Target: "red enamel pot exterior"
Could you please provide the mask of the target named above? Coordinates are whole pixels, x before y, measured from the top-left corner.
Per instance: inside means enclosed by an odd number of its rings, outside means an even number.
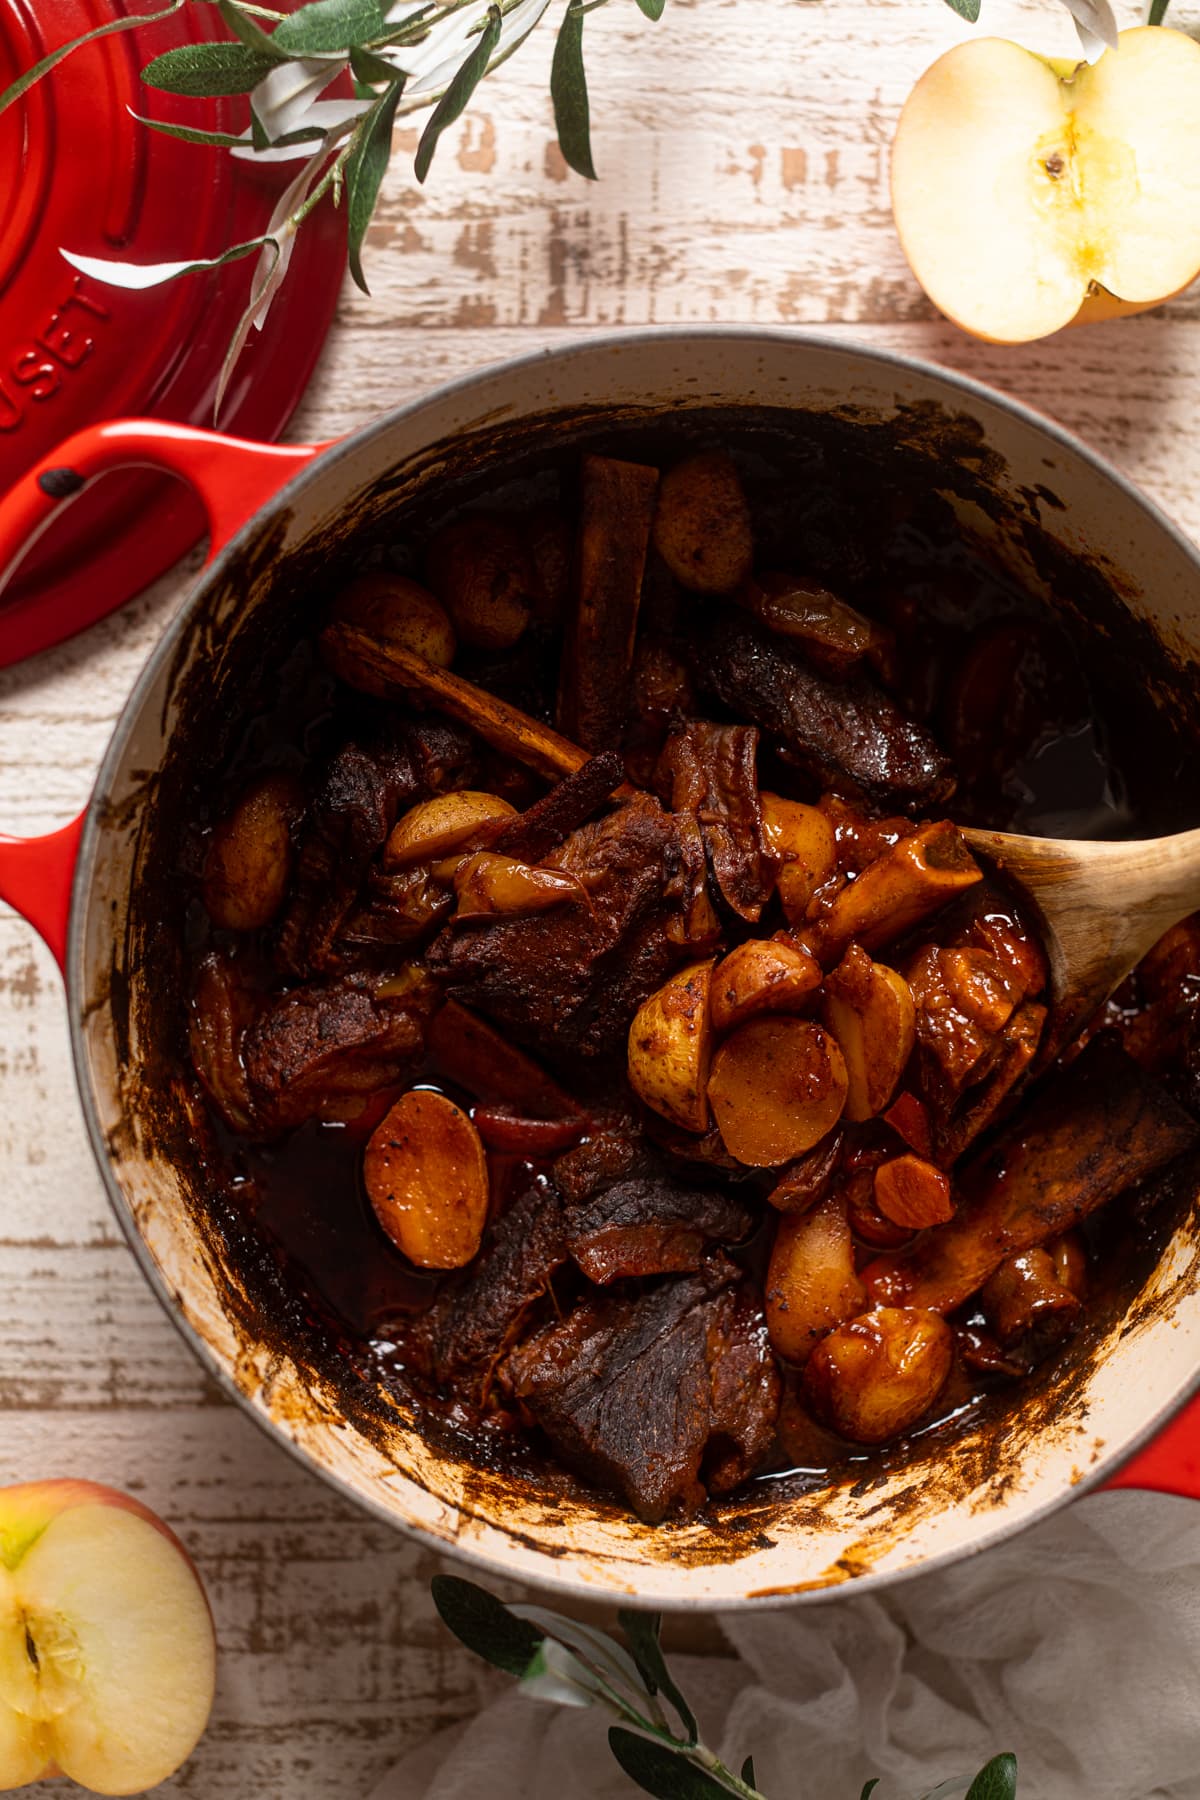
[[[790,334],[679,331],[632,334],[505,366],[438,393],[335,446],[275,449],[152,421],[124,422],[82,432],[47,455],[0,504],[0,569],[11,562],[94,477],[131,464],[179,475],[198,490],[208,519],[215,561],[145,673],[124,716],[85,818],[39,840],[0,842],[0,893],[36,926],[68,971],[68,999],[77,1017],[88,1001],[88,965],[107,929],[101,916],[113,880],[129,882],[129,864],[105,849],[104,809],[155,708],[162,708],[192,613],[219,606],[219,581],[237,577],[245,523],[281,522],[284,560],[372,481],[420,465],[417,484],[437,468],[436,449],[482,429],[500,413],[534,420],[641,393],[649,416],[703,397],[732,405],[752,396],[810,408],[853,402],[884,413],[915,398],[975,415],[1021,485],[1022,461],[1036,449],[1065,497],[1065,532],[1081,544],[1119,513],[1111,548],[1127,552],[1122,574],[1132,608],[1170,607],[1189,582],[1200,593],[1200,558],[1170,524],[1113,472],[1056,428],[1007,400],[926,367]],[[517,1528],[450,1481],[436,1457],[407,1439],[392,1465],[365,1450],[348,1458],[317,1429],[302,1428],[237,1367],[220,1319],[221,1297],[180,1298],[168,1226],[148,1227],[128,1172],[109,1168],[102,1055],[80,1027],[75,1047],[86,1113],[120,1218],[155,1288],[218,1379],[310,1464],[383,1517],[495,1569],[580,1593],[615,1592],[665,1606],[726,1606],[827,1593],[848,1578],[831,1560],[822,1576],[803,1558],[804,1532],[776,1518],[755,1556],[712,1549],[702,1573],[660,1559],[651,1529],[592,1515],[585,1503],[552,1526],[536,1508]],[[1095,1385],[1081,1413],[1074,1459],[1060,1448],[1029,1454],[1029,1503],[1002,1485],[989,1503],[955,1507],[943,1541],[923,1521],[905,1531],[922,1542],[910,1553],[893,1542],[865,1561],[860,1579],[868,1586],[979,1548],[1087,1486],[1139,1486],[1200,1498],[1200,1399],[1187,1399],[1200,1377],[1200,1301],[1186,1256],[1173,1250],[1178,1312],[1160,1317],[1146,1370],[1173,1354],[1172,1376],[1138,1394],[1133,1364]],[[1164,612],[1163,629],[1200,652],[1200,618]]]

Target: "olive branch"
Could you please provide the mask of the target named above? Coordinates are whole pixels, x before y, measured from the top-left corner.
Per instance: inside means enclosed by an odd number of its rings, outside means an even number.
[[[617,1614],[624,1643],[595,1627],[535,1605],[507,1605],[474,1583],[440,1574],[432,1582],[432,1599],[445,1626],[473,1653],[519,1681],[520,1691],[529,1697],[571,1707],[598,1707],[616,1718],[608,1733],[610,1749],[625,1774],[643,1791],[664,1800],[767,1800],[756,1786],[753,1757],[748,1756],[735,1773],[701,1740],[698,1721],[672,1676],[660,1645],[660,1615],[626,1610]],[[993,1757],[974,1778],[950,1778],[922,1796],[922,1800],[1017,1800],[1017,1762],[1010,1752]],[[879,1784],[877,1777],[866,1784],[858,1800],[868,1800]]]
[[[595,179],[583,45],[585,17],[609,0],[312,0],[286,14],[247,0],[172,0],[162,10],[119,18],[57,48],[0,93],[0,114],[78,48],[116,32],[149,27],[197,5],[215,7],[231,35],[227,41],[187,43],[157,56],[140,72],[147,87],[183,98],[249,97],[250,125],[236,136],[132,115],[153,131],[259,162],[298,161],[301,169],[280,195],[264,232],[205,260],[141,264],[83,256],[63,247],[62,254],[78,271],[111,285],[139,291],[256,255],[250,298],[230,342],[218,384],[213,414],[219,413],[230,375],[252,329],[262,329],[289,267],[298,231],[326,195],[346,208],[349,270],[358,287],[369,292],[362,262],[364,242],[392,151],[392,128],[398,116],[427,110],[413,163],[417,182],[426,181],[441,134],[463,113],[482,80],[511,57],[550,11],[559,18],[550,85],[558,141],[568,166],[587,179]],[[633,0],[646,19],[660,19],[666,0]],[[328,90],[348,74],[353,97],[325,99]]]

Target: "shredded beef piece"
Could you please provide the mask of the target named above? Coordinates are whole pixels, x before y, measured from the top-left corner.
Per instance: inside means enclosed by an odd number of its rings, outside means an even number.
[[[797,651],[762,634],[735,616],[714,613],[692,638],[694,669],[700,686],[738,716],[752,719],[778,748],[779,754],[824,785],[865,796],[878,804],[930,804],[944,800],[954,791],[951,765],[922,726],[907,717],[867,673],[857,671],[841,681],[818,675]]]
[[[246,1031],[242,1054],[255,1116],[265,1126],[282,1130],[315,1116],[330,1118],[345,1116],[346,1102],[415,1075],[424,1047],[424,1027],[434,1000],[429,985],[418,978],[400,985],[357,974],[297,987],[272,1001]]]
[[[707,1499],[703,1477],[706,1452],[712,1457],[710,1480],[722,1490],[758,1464],[771,1442],[779,1400],[779,1379],[768,1348],[761,1308],[748,1287],[739,1288],[736,1267],[716,1256],[695,1274],[670,1280],[631,1300],[607,1295],[582,1301],[564,1321],[547,1326],[508,1356],[504,1372],[515,1394],[564,1460],[586,1477],[620,1494],[646,1523],[658,1523],[670,1511],[694,1512]]]
[[[736,1243],[750,1234],[755,1217],[747,1207],[715,1188],[686,1187],[661,1176],[618,1181],[569,1215],[567,1241],[571,1255],[588,1279],[602,1287],[618,1279],[693,1271],[699,1267],[704,1251],[714,1243]]]
[[[451,889],[433,880],[426,868],[416,867],[389,873],[375,867],[369,871],[361,900],[343,922],[337,944],[349,950],[411,948],[452,910],[455,898]]]
[[[440,1382],[464,1383],[476,1404],[483,1403],[495,1363],[516,1340],[529,1309],[545,1292],[555,1271],[567,1260],[564,1205],[555,1184],[544,1178],[535,1180],[488,1229],[481,1249],[461,1282],[446,1286],[419,1326],[428,1348],[432,1376]]]
[[[280,925],[277,954],[280,966],[290,974],[304,976],[337,966],[336,940],[355,902],[370,863],[382,847],[401,808],[459,782],[471,757],[470,739],[457,728],[433,721],[414,721],[393,729],[370,744],[349,743],[334,754],[308,811],[296,865],[292,896]]]
[[[536,864],[561,844],[570,833],[585,824],[625,778],[624,764],[618,752],[610,751],[594,757],[563,779],[508,824],[490,846],[493,852]]]
[[[619,1182],[651,1172],[656,1165],[653,1154],[633,1117],[622,1117],[610,1122],[604,1122],[583,1142],[557,1159],[553,1170],[555,1183],[571,1206],[578,1207]]]
[[[673,811],[695,813],[702,830],[704,843],[718,887],[728,905],[747,922],[757,922],[773,890],[777,862],[765,838],[756,769],[758,733],[755,728],[693,721],[669,739],[661,755],[659,772],[665,786],[669,783]]]
[[[679,865],[679,844],[673,821],[650,796],[639,794],[608,817],[574,832],[545,863],[577,878],[586,892],[587,906],[563,907],[531,918],[472,921],[469,929],[446,928],[430,948],[428,966],[443,977],[449,996],[482,1012],[538,1046],[592,1056],[621,1046],[634,1011],[682,958],[683,951],[666,933],[671,914],[665,892]]]

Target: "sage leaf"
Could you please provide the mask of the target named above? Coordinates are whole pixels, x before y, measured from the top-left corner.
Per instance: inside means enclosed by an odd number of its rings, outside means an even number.
[[[348,202],[348,262],[351,276],[362,292],[369,293],[361,262],[362,248],[391,152],[393,123],[403,84],[398,77],[377,103],[360,128],[360,134],[346,162],[345,177]]]
[[[364,86],[395,80],[399,72],[395,66],[373,51],[362,46],[351,46],[349,53],[351,69],[357,82]]]
[[[661,1692],[671,1703],[679,1717],[690,1743],[694,1744],[698,1737],[697,1721],[671,1676],[660,1646],[660,1615],[623,1610],[618,1615],[618,1621],[630,1645],[635,1661],[652,1693]]]
[[[638,1735],[619,1726],[612,1726],[608,1734],[610,1748],[622,1770],[639,1788],[661,1800],[729,1800],[729,1789],[689,1762],[680,1750]]]
[[[1154,26],[1161,25],[1168,9],[1169,0],[1151,0],[1148,17],[1148,23]],[[0,111],[4,105],[0,101]]]
[[[536,1605],[518,1604],[511,1608],[514,1616],[530,1624],[569,1649],[604,1679],[624,1685],[637,1702],[645,1702],[647,1685],[640,1667],[623,1645],[597,1628]]]
[[[665,0],[637,0],[637,4],[644,15],[652,21],[657,21],[662,17],[665,5]]]
[[[216,0],[219,15],[233,35],[251,50],[271,60],[287,60],[287,52],[276,46],[271,38],[251,16],[245,13],[231,0]]]
[[[947,4],[960,16],[971,24],[975,23],[979,20],[981,0],[947,0]]]
[[[418,144],[414,167],[418,181],[423,183],[429,171],[438,140],[445,128],[458,119],[486,71],[501,31],[502,16],[498,7],[492,4],[488,10],[484,27],[474,48],[458,70],[425,126]]]
[[[588,179],[596,179],[590,141],[590,110],[583,55],[583,36],[584,12],[576,0],[572,0],[563,17],[556,40],[552,64],[550,84],[558,141],[564,159],[570,168]]]
[[[242,135],[202,130],[143,117],[129,108],[130,116],[137,122],[161,134],[190,143],[214,147],[234,149],[246,147],[246,140]]]
[[[183,97],[195,98],[225,96],[250,93],[278,63],[273,59],[250,50],[245,44],[237,43],[188,44],[165,52],[151,61],[142,71],[142,80],[151,87]]]
[[[989,1761],[976,1777],[967,1792],[966,1800],[1014,1800],[1017,1793],[1017,1759],[1012,1753],[1002,1753]]]
[[[598,1677],[570,1650],[556,1640],[547,1638],[538,1648],[520,1681],[520,1691],[528,1697],[566,1706],[585,1708],[598,1704],[614,1710],[611,1700]]]
[[[740,1773],[740,1778],[747,1786],[755,1787],[755,1775],[753,1755],[745,1757]]]
[[[181,10],[187,0],[171,0],[171,4],[159,12],[122,17],[97,27],[50,52],[18,77],[0,96],[0,113],[17,100],[58,64],[75,51],[91,42],[115,33],[144,27],[168,19]]]
[[[232,246],[218,257],[205,260],[140,264],[81,255],[60,247],[60,253],[69,264],[80,272],[108,285],[134,291],[139,291],[163,284],[183,275],[211,270],[260,251],[271,241],[268,234]]]
[[[877,1777],[868,1781],[864,1786],[860,1796],[860,1800],[869,1800],[875,1789],[879,1786],[881,1778]]]
[[[386,8],[376,0],[311,0],[309,4],[303,5],[277,26],[271,40],[278,49],[292,56],[310,56],[348,51],[386,34]]]
[[[469,1650],[508,1674],[519,1677],[524,1675],[543,1641],[543,1634],[524,1621],[518,1620],[503,1603],[478,1586],[458,1577],[440,1574],[433,1577],[431,1588],[434,1603],[443,1623]]]

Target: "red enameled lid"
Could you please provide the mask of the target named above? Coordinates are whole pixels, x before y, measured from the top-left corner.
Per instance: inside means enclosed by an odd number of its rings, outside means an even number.
[[[207,258],[262,231],[281,188],[298,171],[295,162],[255,166],[221,151],[167,138],[135,122],[132,112],[213,130],[240,131],[246,120],[245,102],[181,100],[143,87],[138,71],[154,55],[179,43],[226,36],[215,8],[192,7],[164,22],[103,39],[71,55],[0,118],[0,491],[71,433],[107,418],[144,415],[209,426],[215,386],[230,337],[248,299],[255,258],[135,294],[78,275],[58,252],[60,246],[95,256],[145,262]],[[174,480],[144,474],[106,476],[76,502],[33,552],[0,602],[0,664],[10,663],[63,638],[119,605],[171,565],[206,529],[197,497]],[[324,203],[300,232],[290,271],[263,333],[253,332],[227,392],[220,427],[237,435],[272,439],[280,433],[305,388],[334,312],[344,264],[344,216]],[[0,0],[0,90],[50,50],[120,15],[153,9],[154,0],[57,0]]]

